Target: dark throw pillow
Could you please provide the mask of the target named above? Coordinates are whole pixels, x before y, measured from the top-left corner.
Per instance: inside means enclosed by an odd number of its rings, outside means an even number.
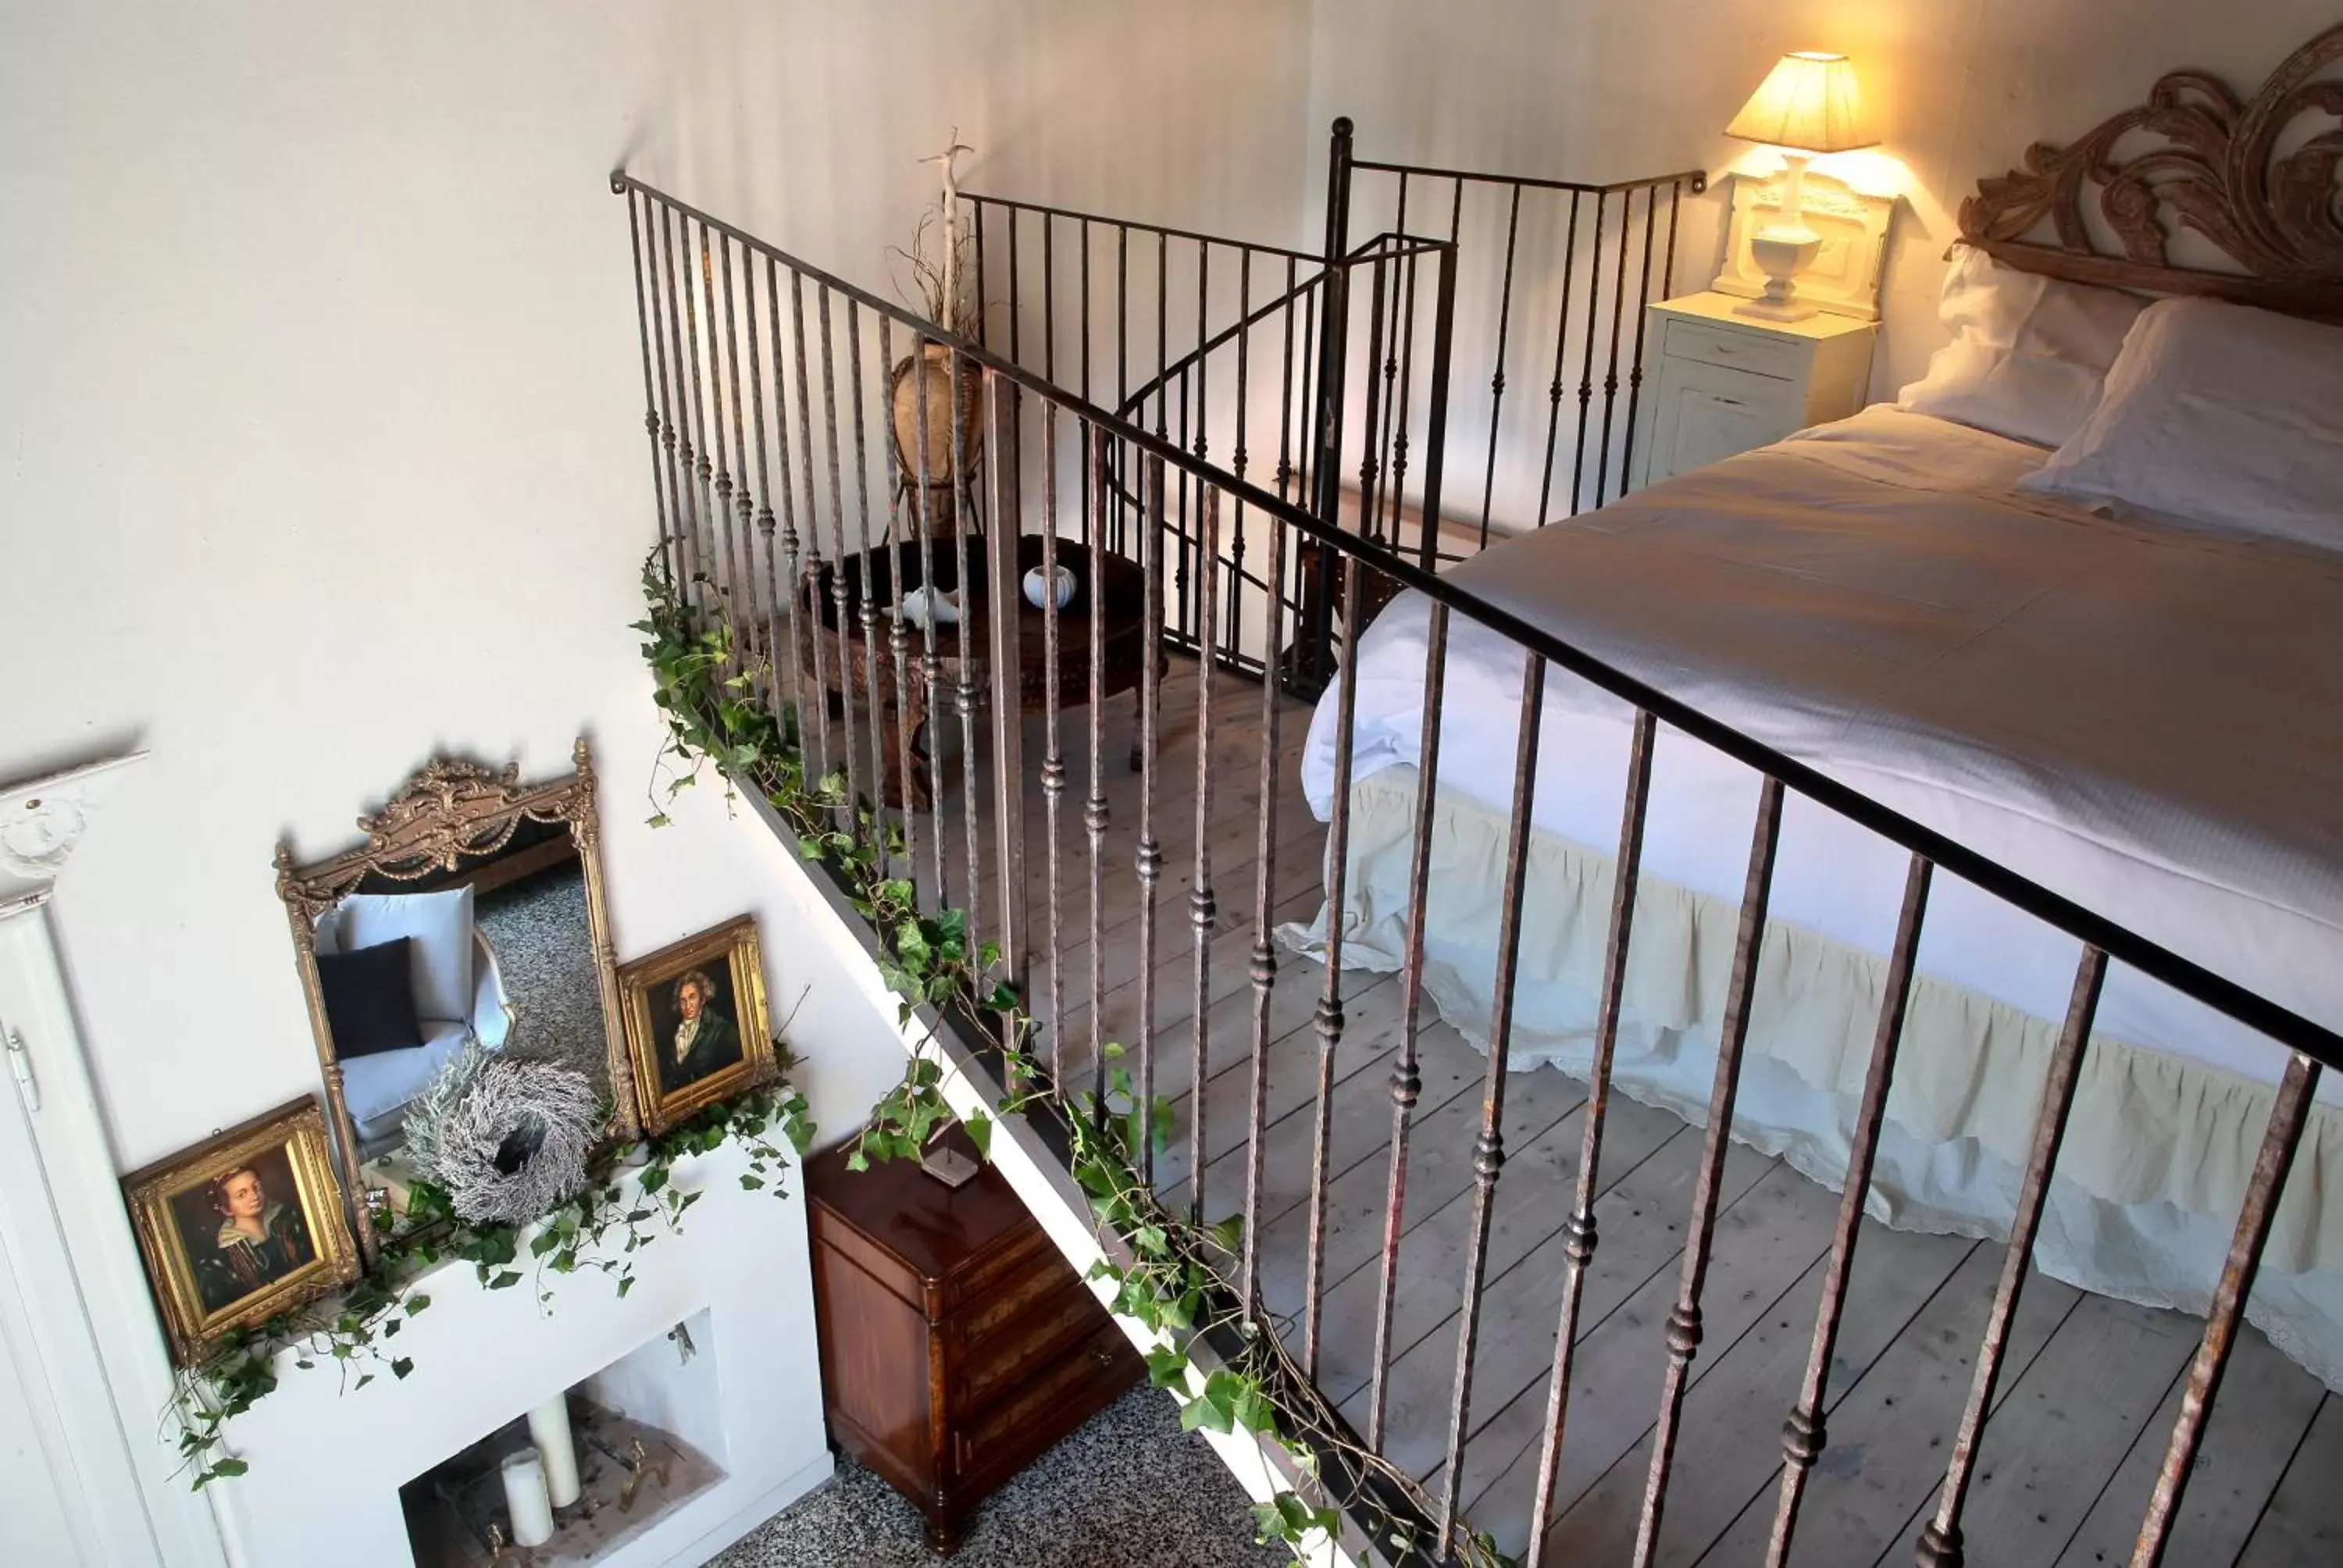
[[[342,954],[318,954],[317,960],[323,999],[337,1056],[345,1059],[423,1045],[413,991],[411,938],[403,937]]]

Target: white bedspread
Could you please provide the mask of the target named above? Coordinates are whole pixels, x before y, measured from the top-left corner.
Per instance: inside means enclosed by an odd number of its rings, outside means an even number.
[[[2066,897],[2328,1027],[2343,1028],[2343,560],[2278,544],[2114,522],[2012,491],[2046,456],[2037,447],[1883,407],[1703,470],[1484,552],[1455,569],[1453,579],[1513,613]],[[1885,840],[1793,795],[1784,823],[1773,915],[1875,953],[1891,942],[1906,859]],[[1746,868],[1758,784],[1755,772],[1664,729],[1656,753],[1644,863],[1650,874],[1737,902]],[[2063,1016],[2077,952],[2072,941],[1954,878],[1938,878],[1923,933],[1922,969],[2044,1018]],[[1533,819],[1545,831],[1607,852],[1616,845],[1632,711],[1558,669],[1547,684]],[[1520,651],[1495,633],[1452,617],[1438,783],[1502,809],[1511,805],[1522,680]],[[1362,639],[1353,756],[1355,777],[1419,759],[1428,604],[1412,594],[1391,605]],[[2270,1081],[2283,1064],[2267,1040],[2120,967],[2109,976],[2098,1027],[2127,1040]],[[1336,703],[1333,691],[1318,707],[1304,759],[1304,786],[1322,818],[1332,809]]]

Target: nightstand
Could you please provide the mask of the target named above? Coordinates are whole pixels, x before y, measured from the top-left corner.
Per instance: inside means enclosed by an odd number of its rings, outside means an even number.
[[[946,1188],[909,1161],[881,1162],[860,1173],[845,1169],[852,1140],[806,1161],[814,1282],[827,1419],[836,1442],[922,1509],[930,1548],[950,1556],[977,1503],[1138,1381],[1145,1369],[1127,1338],[991,1165],[960,1188]],[[947,1136],[964,1155],[976,1152],[959,1130]]]
[[[1863,406],[1877,324],[1825,313],[1793,322],[1775,322],[1734,313],[1738,298],[1704,292],[1648,306],[1647,337],[1659,348],[1639,439],[1638,485],[1645,485],[1785,437],[1798,429],[1849,416]]]

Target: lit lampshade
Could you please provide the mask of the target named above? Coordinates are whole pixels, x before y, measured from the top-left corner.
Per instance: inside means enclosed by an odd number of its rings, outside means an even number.
[[[1864,116],[1856,76],[1851,61],[1840,55],[1803,51],[1783,55],[1727,127],[1725,135],[1781,148],[1785,162],[1779,218],[1753,236],[1752,255],[1769,279],[1763,297],[1736,307],[1737,312],[1785,322],[1814,315],[1814,307],[1795,299],[1795,277],[1818,254],[1822,238],[1802,223],[1802,186],[1808,157],[1876,145]]]
[[[1725,131],[1727,136],[1809,154],[1829,154],[1877,145],[1864,117],[1857,79],[1851,60],[1841,55],[1800,51],[1783,55]]]

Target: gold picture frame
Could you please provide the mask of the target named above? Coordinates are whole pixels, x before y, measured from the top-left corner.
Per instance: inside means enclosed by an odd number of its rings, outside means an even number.
[[[124,1177],[126,1198],[176,1362],[193,1366],[207,1357],[226,1333],[289,1312],[357,1279],[360,1269],[318,1106],[307,1097],[215,1135],[196,1146]]]
[[[776,1071],[755,918],[744,916],[620,966],[618,973],[625,1030],[645,1131],[662,1132],[709,1104],[769,1081]]]

